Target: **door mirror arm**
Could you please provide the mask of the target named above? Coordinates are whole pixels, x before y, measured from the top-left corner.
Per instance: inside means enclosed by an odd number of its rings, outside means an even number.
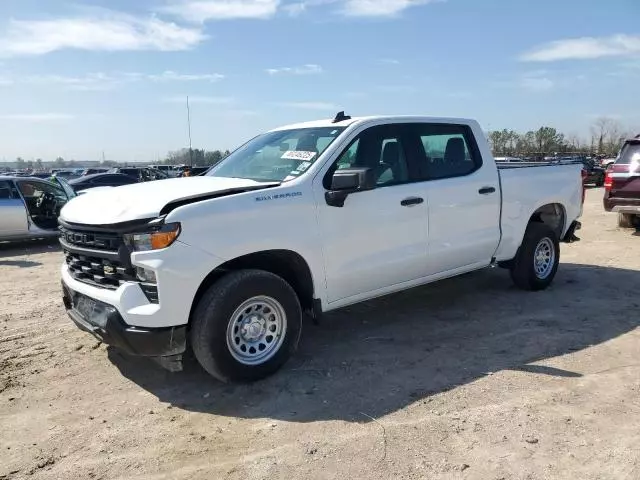
[[[327,205],[340,208],[343,207],[347,197],[351,194],[362,191],[373,190],[376,186],[376,182],[373,168],[349,168],[347,169],[338,170],[332,175],[331,188],[325,194],[325,200]]]

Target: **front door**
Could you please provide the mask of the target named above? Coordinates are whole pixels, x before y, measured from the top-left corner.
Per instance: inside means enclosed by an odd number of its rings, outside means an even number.
[[[24,235],[28,233],[27,213],[24,204],[11,180],[0,180],[0,238],[4,238]]]
[[[406,128],[402,125],[371,127],[360,134],[333,164],[324,178],[317,177],[314,187],[314,194],[318,207],[318,216],[323,244],[328,302],[334,302],[351,297],[366,297],[374,291],[425,276],[427,262],[427,203],[424,197],[424,184],[417,181],[412,162],[416,154],[406,136]],[[348,195],[343,207],[333,207],[326,204],[323,193],[330,187],[331,175],[337,168],[369,167],[375,170],[378,188]]]

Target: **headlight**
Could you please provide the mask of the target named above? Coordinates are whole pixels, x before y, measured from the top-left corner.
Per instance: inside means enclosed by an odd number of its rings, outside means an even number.
[[[160,226],[144,233],[140,233],[124,234],[124,243],[129,246],[134,251],[147,251],[161,249],[168,247],[176,240],[180,233],[180,223],[171,223]]]

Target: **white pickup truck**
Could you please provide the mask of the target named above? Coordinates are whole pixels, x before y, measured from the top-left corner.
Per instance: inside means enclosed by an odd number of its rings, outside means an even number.
[[[323,312],[496,264],[509,269],[516,286],[529,290],[545,289],[552,281],[559,265],[559,241],[574,241],[583,200],[580,164],[496,164],[478,122],[462,119],[418,117],[385,117],[349,118],[341,112],[335,119],[285,126],[260,135],[244,144],[204,176],[156,181],[115,188],[73,198],[63,209],[59,218],[65,261],[61,270],[64,302],[71,318],[80,328],[129,353],[156,358],[165,368],[180,370],[183,352],[190,347],[205,370],[223,381],[245,381],[263,378],[280,368],[299,344],[304,312],[317,319]]]

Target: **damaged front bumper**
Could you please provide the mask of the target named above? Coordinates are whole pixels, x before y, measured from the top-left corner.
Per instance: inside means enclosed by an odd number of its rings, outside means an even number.
[[[186,325],[162,328],[150,328],[127,325],[118,311],[115,307],[82,294],[71,289],[62,282],[64,306],[69,316],[78,328],[91,334],[100,341],[132,355],[150,357],[164,367],[172,371],[178,371],[182,369],[182,355],[186,349]]]

